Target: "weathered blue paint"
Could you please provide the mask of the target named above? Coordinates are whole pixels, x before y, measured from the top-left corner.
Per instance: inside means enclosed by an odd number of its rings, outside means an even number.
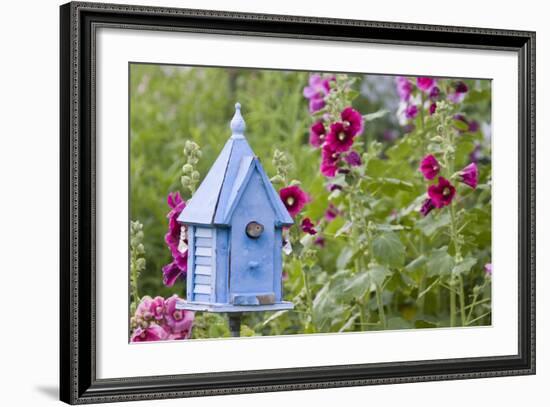
[[[189,227],[187,300],[178,304],[178,308],[216,312],[262,311],[293,308],[292,303],[282,301],[282,246],[281,227],[291,225],[293,221],[266,174],[259,160],[254,154],[244,136],[245,124],[240,112],[240,105],[236,105],[237,110],[231,123],[232,135],[197,191],[178,218],[179,222]],[[259,237],[246,235],[246,226],[252,222],[257,222],[264,228]]]

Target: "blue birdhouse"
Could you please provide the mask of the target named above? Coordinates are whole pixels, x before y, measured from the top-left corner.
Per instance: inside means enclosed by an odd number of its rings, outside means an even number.
[[[240,312],[291,309],[294,304],[282,300],[282,228],[293,224],[292,218],[272,185],[259,160],[250,147],[244,135],[246,127],[237,102],[235,114],[230,125],[232,134],[208,173],[188,204],[178,217],[178,221],[187,228],[188,247],[187,300],[178,304],[177,308],[199,311],[222,312]]]

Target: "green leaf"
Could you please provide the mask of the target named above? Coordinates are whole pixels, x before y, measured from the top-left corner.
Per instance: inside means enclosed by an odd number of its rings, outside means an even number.
[[[369,268],[368,272],[371,282],[377,286],[381,287],[383,283],[387,276],[391,275],[391,271],[386,267],[380,265],[376,265]]]
[[[392,232],[388,232],[380,235],[375,238],[372,243],[372,249],[374,257],[380,263],[392,267],[399,267],[403,266],[405,259],[405,248],[397,234]]]
[[[423,233],[425,236],[429,237],[435,233],[439,228],[445,227],[449,225],[451,219],[449,213],[444,213],[439,216],[435,216],[431,214],[425,217],[416,223],[416,225]]]
[[[364,115],[363,117],[366,123],[367,122],[372,121],[379,118],[384,117],[387,113],[388,115],[389,111],[384,109],[368,114]]]
[[[468,131],[469,127],[468,123],[463,122],[465,121],[457,120],[453,120],[453,126],[459,130],[462,131]]]
[[[477,263],[477,259],[476,259],[472,257],[466,257],[462,262],[454,266],[454,267],[452,271],[453,274],[458,275],[469,272],[473,266]]]
[[[423,254],[420,255],[420,256],[410,262],[405,266],[405,270],[411,272],[417,271],[425,265],[427,261],[427,257]]]
[[[427,262],[428,276],[445,275],[451,273],[454,266],[454,261],[453,257],[448,254],[448,250],[447,246],[444,246],[439,249],[433,250],[431,255]]]
[[[349,279],[343,289],[344,295],[348,295],[355,298],[361,298],[369,291],[371,283],[371,278],[370,273],[362,272],[354,275]]]

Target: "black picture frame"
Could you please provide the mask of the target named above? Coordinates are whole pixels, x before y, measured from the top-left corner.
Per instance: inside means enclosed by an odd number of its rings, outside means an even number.
[[[216,11],[73,2],[60,6],[60,236],[60,399],[71,404],[91,403],[321,388],[531,374],[535,373],[535,32],[304,17],[239,13]],[[519,58],[519,166],[518,170],[519,234],[518,292],[519,306],[519,348],[517,354],[508,356],[347,365],[166,376],[96,379],[95,306],[95,159],[95,58],[94,39],[96,27],[108,26],[136,30],[162,30],[319,40],[369,42],[408,45],[515,51]]]

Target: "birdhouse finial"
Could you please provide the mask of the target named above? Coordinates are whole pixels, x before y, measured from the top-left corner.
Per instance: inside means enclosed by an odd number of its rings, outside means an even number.
[[[230,125],[232,132],[232,138],[243,138],[246,127],[246,124],[242,116],[240,111],[241,107],[240,103],[237,102],[235,105],[235,113],[231,121]]]

